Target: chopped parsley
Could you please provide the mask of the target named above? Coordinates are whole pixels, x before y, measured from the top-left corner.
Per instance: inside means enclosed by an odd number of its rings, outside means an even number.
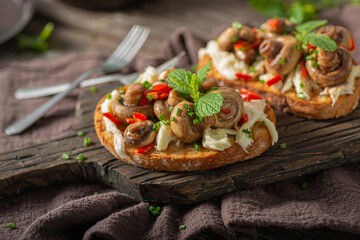
[[[77,158],[80,162],[84,160],[86,158],[81,152],[77,157]]]
[[[200,149],[199,145],[196,143],[194,143],[194,146],[197,151],[201,150]]]
[[[68,160],[69,158],[69,154],[63,153],[61,157],[63,159]]]
[[[186,225],[181,225],[180,224],[179,229],[183,230],[186,229]]]
[[[285,149],[287,147],[286,143],[281,143],[280,146],[281,149]]]
[[[84,136],[84,132],[82,131],[78,131],[77,134],[77,136]]]
[[[90,90],[91,92],[95,93],[99,90],[95,87],[91,87]]]
[[[86,147],[90,145],[91,141],[89,137],[85,137],[84,140],[84,144],[83,142],[84,147]]]

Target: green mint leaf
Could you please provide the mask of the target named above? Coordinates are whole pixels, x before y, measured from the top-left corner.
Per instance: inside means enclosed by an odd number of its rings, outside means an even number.
[[[300,34],[306,34],[319,27],[321,27],[325,25],[328,21],[326,20],[312,20],[314,21],[309,21],[304,23],[297,26],[296,29]]]
[[[309,33],[304,37],[304,41],[307,43],[309,43],[316,47],[317,47],[326,51],[330,51],[331,52],[335,51],[337,47],[337,43],[330,38],[326,36],[318,34],[313,33]]]
[[[188,84],[188,79],[191,79],[191,73],[187,71],[184,69],[177,69],[175,70],[174,70],[168,74],[168,85],[177,91],[184,94],[190,94],[189,88],[191,87]]]
[[[197,79],[198,85],[201,85],[205,80],[207,75],[210,70],[211,62],[210,62],[203,67],[197,72]]]
[[[196,101],[194,105],[195,107],[195,113],[200,117],[211,116],[219,112],[221,107],[223,103],[223,98],[221,94],[217,93],[207,93],[207,94],[201,97]]]
[[[287,14],[285,5],[283,0],[248,0],[248,4],[252,7],[257,10],[261,13],[268,17],[278,16],[281,17],[287,17],[288,14]]]
[[[290,16],[290,21],[295,24],[299,24],[303,22],[304,17],[303,8],[303,4],[300,2],[294,2],[291,6],[290,10],[291,18]]]

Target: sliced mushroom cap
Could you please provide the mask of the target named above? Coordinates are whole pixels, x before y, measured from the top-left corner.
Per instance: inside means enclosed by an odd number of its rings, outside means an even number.
[[[317,58],[313,60],[307,60],[305,65],[308,73],[311,78],[321,87],[329,87],[337,85],[342,84],[346,81],[350,74],[352,70],[353,65],[350,53],[342,47],[338,47],[335,52],[330,52],[319,49],[319,52]],[[317,67],[312,63],[317,60]]]
[[[127,87],[123,100],[124,105],[129,106],[138,106],[143,96],[143,93],[145,89],[143,85],[139,83],[135,83],[131,84]]]
[[[218,43],[219,48],[224,51],[232,51],[233,47],[233,45],[237,40],[239,37],[239,30],[235,28],[229,27],[231,28],[228,28],[220,34],[217,41]]]
[[[265,67],[267,71],[275,75],[279,75],[283,76],[291,72],[296,65],[299,60],[301,55],[301,51],[297,50],[296,46],[301,43],[292,36],[288,35],[283,35],[275,38],[267,39],[263,41],[260,45],[259,49],[259,53],[265,57]]]
[[[222,87],[218,89],[210,92],[214,93],[218,93],[221,94],[224,99],[223,102],[220,112],[215,115],[216,119],[216,124],[215,122],[214,127],[221,128],[231,128],[235,126],[240,120],[243,114],[244,109],[243,102],[241,96],[238,91],[232,88],[224,87]]]
[[[206,77],[206,79],[200,86],[200,88],[206,91],[212,90],[210,89],[213,87],[217,87],[218,85],[218,80],[217,82],[216,78],[212,77]]]
[[[153,126],[154,124],[153,122],[149,120],[144,120],[146,121],[139,121],[129,125],[125,130],[124,133],[124,139],[126,143],[127,144],[133,147],[138,148],[148,145],[153,142],[154,142],[156,135],[156,131],[153,130]]]
[[[264,33],[268,36],[273,36],[274,34],[279,35],[286,33],[284,32],[292,33],[294,29],[294,25],[291,23],[289,19],[283,18],[278,18],[276,19],[269,19],[266,23],[264,27]],[[274,24],[271,24],[271,22],[278,21],[276,25],[275,27]]]
[[[179,103],[180,102],[186,99],[185,98],[180,92],[179,92],[175,90],[171,90],[167,99],[167,103],[169,107],[173,107]]]
[[[112,103],[112,112],[120,121],[124,123],[126,122],[126,118],[131,118],[133,117],[133,113],[136,112],[140,113],[144,115],[148,118],[153,118],[155,117],[152,104],[150,104],[142,106],[126,106],[120,101],[118,99],[120,95],[118,94],[117,93],[114,97],[115,100]]]
[[[349,30],[341,26],[330,25],[326,25],[318,30],[317,33],[323,35],[324,35],[329,37],[336,42],[339,43],[348,50],[352,48],[352,45],[351,40],[353,37]]]
[[[196,141],[202,138],[203,130],[201,129],[196,128],[194,123],[193,122],[193,117],[189,116],[187,107],[194,109],[194,104],[190,102],[179,102],[174,108],[170,116],[174,118],[174,121],[171,121],[171,127],[172,131],[177,138],[181,141],[185,143],[191,143]],[[176,109],[179,109],[179,115],[177,115],[178,110]]]
[[[250,27],[243,25],[242,26],[240,30],[239,35],[238,35],[240,40],[244,40],[250,42],[254,42],[255,40],[255,34]]]

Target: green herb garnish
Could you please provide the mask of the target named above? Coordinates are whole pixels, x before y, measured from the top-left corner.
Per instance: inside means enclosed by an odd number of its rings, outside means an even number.
[[[318,67],[318,63],[314,61],[314,62],[311,63],[312,66],[316,68]]]
[[[306,189],[308,187],[308,183],[307,182],[303,182],[300,186],[301,189]]]
[[[146,98],[150,101],[154,100],[153,99],[150,95],[146,95]]]
[[[81,153],[77,156],[77,158],[79,161],[83,161],[86,157]]]
[[[91,87],[90,90],[90,91],[94,93],[98,91],[99,90],[95,87]]]
[[[265,84],[265,80],[261,79],[259,80],[261,84]]]
[[[248,138],[253,140],[253,137],[250,130],[246,129],[242,129],[242,133],[243,132],[247,134],[248,134]]]
[[[196,143],[194,143],[194,146],[197,151],[201,150],[200,149],[199,145]]]
[[[304,58],[307,60],[312,60],[314,58],[310,55],[308,55]]]
[[[151,206],[149,207],[149,211],[153,217],[155,217],[159,215],[160,215],[161,209],[161,207],[157,207]]]
[[[180,224],[179,229],[183,230],[186,229],[186,225],[181,225]]]
[[[99,193],[98,192],[94,192],[93,195],[98,195]]]
[[[142,83],[144,87],[148,90],[152,90],[153,88],[152,84],[147,81],[145,81]]]
[[[199,120],[197,119],[193,119],[193,123],[195,124],[199,123]]]
[[[304,93],[303,92],[299,92],[298,91],[297,96],[299,99],[304,99],[305,97]]]
[[[69,154],[63,153],[61,157],[63,159],[68,160],[69,158]]]
[[[158,118],[160,121],[164,121],[165,120],[163,115],[161,113],[158,117]]]
[[[304,84],[302,83],[301,82],[299,86],[301,87],[299,88],[304,88]]]
[[[281,149],[285,149],[287,147],[286,143],[281,143],[280,146]]]
[[[20,34],[16,37],[17,43],[17,47],[22,50],[31,50],[41,52],[47,50],[49,47],[47,40],[50,36],[53,31],[54,27],[54,23],[50,22],[46,24],[38,37],[32,37],[21,34]]]
[[[158,130],[160,127],[160,122],[158,122],[153,125],[153,130],[158,131]]]
[[[15,228],[15,224],[13,223],[9,223],[8,222],[7,227],[13,229]]]
[[[199,86],[204,82],[208,72],[210,71],[211,62],[210,62],[195,74],[191,75],[191,73],[183,69],[178,69],[171,72],[168,76],[169,86],[178,91],[186,95],[188,95],[193,99],[194,105],[194,110],[197,115],[201,117],[210,116],[214,114],[219,112],[221,107],[223,103],[223,97],[218,93],[213,93],[209,92],[204,95],[199,92]]]
[[[84,132],[82,131],[78,131],[77,134],[77,136],[84,136]]]
[[[302,49],[301,45],[296,45],[296,49],[299,51],[302,50]]]
[[[176,115],[179,116],[180,114],[180,108],[177,108],[177,110]]]
[[[111,99],[112,97],[111,93],[108,93],[106,97],[107,99]]]
[[[165,80],[163,79],[160,80],[161,82],[165,82]]]
[[[280,64],[283,65],[286,63],[286,58],[285,60],[284,58],[280,60]]]
[[[250,72],[255,73],[256,73],[256,70],[254,66],[250,66],[249,68]]]
[[[90,145],[91,141],[89,137],[85,137],[84,140],[84,144],[83,142],[84,147],[86,147]]]
[[[169,110],[170,113],[172,113],[174,107],[170,107]]]
[[[262,126],[265,126],[265,121],[262,121]]]
[[[170,122],[176,121],[175,120],[175,118],[174,117],[170,117]]]
[[[232,38],[232,42],[234,42],[234,43],[238,41],[238,37],[236,36]]]
[[[232,25],[232,27],[238,30],[242,30],[241,29],[243,25],[239,22],[235,21],[237,22],[233,22]]]
[[[198,66],[197,64],[196,64],[192,66],[192,70],[193,72],[197,72]]]

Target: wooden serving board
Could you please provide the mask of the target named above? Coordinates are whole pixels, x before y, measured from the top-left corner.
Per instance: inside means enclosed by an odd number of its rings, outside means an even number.
[[[280,138],[279,142],[257,158],[212,170],[183,173],[157,172],[132,166],[114,158],[98,141],[93,125],[93,112],[97,103],[101,97],[118,85],[111,84],[99,89],[98,93],[85,92],[79,97],[76,109],[76,121],[74,134],[54,141],[0,154],[0,197],[45,186],[85,180],[99,182],[128,194],[140,201],[168,202],[180,204],[188,204],[208,199],[241,189],[246,189],[323,170],[350,162],[360,161],[360,108],[344,118],[322,121],[313,121],[277,112],[277,127]],[[90,137],[92,144],[88,147],[83,147],[83,137],[78,137],[76,133],[79,129],[84,131],[86,136]],[[83,162],[79,162],[76,157],[81,152],[87,157]],[[70,154],[70,160],[60,158],[64,152]],[[280,149],[280,143],[286,143],[287,149]]]

